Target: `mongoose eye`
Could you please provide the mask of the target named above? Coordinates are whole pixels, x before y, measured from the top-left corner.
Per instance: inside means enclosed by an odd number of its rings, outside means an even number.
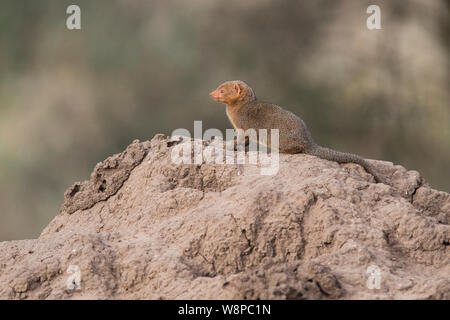
[[[220,93],[224,93],[224,90],[221,90]]]

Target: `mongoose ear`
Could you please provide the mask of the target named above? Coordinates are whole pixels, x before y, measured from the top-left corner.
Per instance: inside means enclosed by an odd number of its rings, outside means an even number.
[[[240,94],[241,90],[241,89],[238,83],[234,83],[234,88],[238,95]]]

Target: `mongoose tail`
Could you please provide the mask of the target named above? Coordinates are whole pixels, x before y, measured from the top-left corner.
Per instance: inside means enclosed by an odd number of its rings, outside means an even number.
[[[304,151],[304,153],[316,156],[320,158],[341,163],[355,163],[361,165],[366,171],[372,175],[377,183],[381,182],[379,175],[375,172],[373,166],[367,161],[358,155],[336,151],[328,148],[313,144],[311,147]]]

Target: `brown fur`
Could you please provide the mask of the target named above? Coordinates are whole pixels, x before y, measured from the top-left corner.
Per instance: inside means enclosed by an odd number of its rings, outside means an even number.
[[[314,155],[324,159],[335,161],[340,163],[351,162],[360,164],[370,173],[374,176],[376,181],[379,180],[372,167],[367,161],[357,155],[340,152],[319,146],[315,144],[309,131],[304,121],[292,113],[276,105],[259,101],[256,97],[251,87],[244,82],[239,80],[228,81],[220,85],[217,89],[210,93],[211,98],[215,100],[226,104],[226,112],[229,119],[235,129],[242,129],[244,130],[253,129],[257,130],[262,129],[267,129],[270,137],[270,129],[279,129],[279,151],[283,153],[304,153]],[[270,138],[267,146],[271,147]]]

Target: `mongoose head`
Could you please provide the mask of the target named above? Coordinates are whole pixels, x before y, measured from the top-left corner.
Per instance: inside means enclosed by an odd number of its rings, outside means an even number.
[[[228,105],[233,105],[237,103],[244,103],[252,101],[256,99],[256,97],[251,87],[247,85],[244,81],[238,80],[228,81],[220,85],[217,89],[210,93],[210,97],[216,101],[224,103]]]

